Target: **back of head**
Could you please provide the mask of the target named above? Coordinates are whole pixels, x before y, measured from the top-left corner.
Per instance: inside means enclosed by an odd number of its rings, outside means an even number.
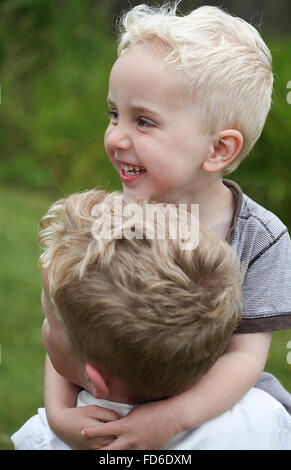
[[[202,129],[211,133],[221,129],[233,128],[241,132],[244,139],[244,144],[238,156],[224,171],[225,174],[230,173],[250,151],[260,135],[270,109],[273,85],[272,58],[269,50],[259,33],[254,27],[242,19],[235,17],[216,7],[204,5],[185,16],[176,16],[177,7],[180,2],[176,2],[173,6],[167,4],[159,8],[142,5],[137,6],[123,16],[120,22],[120,31],[119,54],[139,44],[152,44],[164,46],[166,51],[166,57],[164,65],[171,64],[184,73],[186,85],[195,104],[199,107]]]
[[[124,236],[124,223],[112,216],[116,201],[125,209],[126,205],[119,193],[107,194],[101,191],[89,191],[79,194],[75,194],[54,204],[43,219],[40,239],[45,249],[39,261],[42,268],[47,268],[51,299],[57,315],[64,324],[69,341],[82,360],[103,368],[121,380],[128,390],[127,401],[142,402],[174,395],[196,381],[205,374],[223,352],[240,316],[241,282],[240,266],[233,249],[200,223],[198,247],[191,250],[182,250],[179,238],[170,238],[170,225],[166,230],[164,239],[146,237],[148,233],[157,233],[156,229],[159,224],[159,209],[163,210],[168,205],[158,204],[158,217],[146,216],[146,203],[138,203],[141,210],[140,220],[135,221],[135,238],[129,239]],[[98,221],[98,227],[111,226],[116,237],[95,237],[93,228]]]

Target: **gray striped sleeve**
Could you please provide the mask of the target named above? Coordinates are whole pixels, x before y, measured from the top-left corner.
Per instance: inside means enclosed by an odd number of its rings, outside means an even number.
[[[235,233],[232,245],[239,257],[244,270],[243,301],[243,318],[236,332],[250,332],[271,331],[291,328],[291,241],[286,226],[273,214],[244,195],[242,207],[235,226]]]

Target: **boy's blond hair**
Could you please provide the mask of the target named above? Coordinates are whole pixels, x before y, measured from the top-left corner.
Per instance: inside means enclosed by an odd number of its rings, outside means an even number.
[[[118,50],[119,56],[127,49],[136,45],[154,43],[157,47],[157,40],[166,47],[167,52],[164,65],[171,64],[184,73],[188,87],[193,97],[193,103],[197,105],[201,116],[202,131],[213,133],[221,129],[234,128],[242,133],[244,140],[242,149],[234,161],[224,169],[224,175],[232,172],[250,151],[260,136],[271,105],[273,84],[272,59],[270,52],[259,33],[254,27],[242,19],[233,16],[216,7],[204,5],[185,16],[176,16],[177,5],[181,2],[176,2],[172,7],[167,4],[159,8],[142,5],[137,6],[123,16],[120,21],[120,37]]]
[[[50,297],[56,314],[63,323],[72,347],[83,361],[103,368],[120,379],[128,391],[128,402],[140,402],[172,396],[187,387],[205,374],[225,349],[229,339],[240,318],[241,284],[240,266],[235,253],[227,243],[220,240],[217,235],[200,224],[198,247],[194,250],[183,251],[178,239],[170,239],[168,229],[165,239],[146,239],[146,229],[152,230],[160,222],[158,217],[146,218],[138,227],[140,238],[126,239],[117,226],[121,223],[111,216],[116,198],[126,207],[122,194],[91,190],[83,193],[72,195],[55,203],[41,221],[40,240],[44,250],[40,258],[40,267],[47,270],[50,289]],[[101,225],[115,224],[119,238],[104,239],[94,236],[92,230],[97,218]],[[144,217],[146,203],[140,203]],[[108,209],[96,211],[96,207]]]

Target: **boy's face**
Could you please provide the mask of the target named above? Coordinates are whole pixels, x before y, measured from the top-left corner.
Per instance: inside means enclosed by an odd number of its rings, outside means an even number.
[[[58,373],[70,381],[81,386],[84,386],[83,372],[84,368],[80,360],[77,358],[72,350],[66,337],[64,327],[62,323],[54,314],[52,305],[49,298],[47,277],[44,270],[43,277],[43,287],[41,297],[41,304],[45,317],[42,328],[43,343],[53,366]]]
[[[190,99],[182,74],[170,66],[162,69],[163,54],[142,46],[138,46],[127,51],[115,62],[110,75],[108,101],[111,119],[105,135],[105,147],[110,160],[120,175],[123,185],[125,195],[131,198],[145,198],[161,201],[189,201],[194,193],[195,185],[201,184],[206,174],[201,164],[209,153],[213,137],[207,134],[202,135],[199,130],[200,124],[198,113]],[[136,172],[126,170],[131,166],[136,167]]]

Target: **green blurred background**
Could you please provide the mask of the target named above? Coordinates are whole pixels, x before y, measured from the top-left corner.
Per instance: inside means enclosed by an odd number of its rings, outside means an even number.
[[[54,200],[70,193],[94,187],[121,189],[118,175],[113,171],[104,151],[103,136],[107,124],[106,101],[108,76],[116,55],[115,21],[121,11],[141,2],[110,0],[103,2],[96,0],[0,0],[0,75],[1,95],[0,118],[0,247],[1,251],[0,274],[0,449],[12,449],[9,436],[43,405],[43,374],[44,352],[41,341],[42,315],[40,305],[41,276],[37,264],[38,255],[37,234],[39,219]],[[278,215],[291,230],[290,191],[291,167],[290,151],[291,107],[287,100],[291,78],[291,9],[289,0],[209,1],[185,1],[179,7],[185,14],[202,3],[222,6],[257,26],[271,49],[274,61],[275,87],[272,110],[261,138],[248,158],[231,177],[239,183],[248,195]],[[291,330],[275,333],[266,369],[274,373],[291,392],[291,365],[287,363],[288,343],[291,339]]]

